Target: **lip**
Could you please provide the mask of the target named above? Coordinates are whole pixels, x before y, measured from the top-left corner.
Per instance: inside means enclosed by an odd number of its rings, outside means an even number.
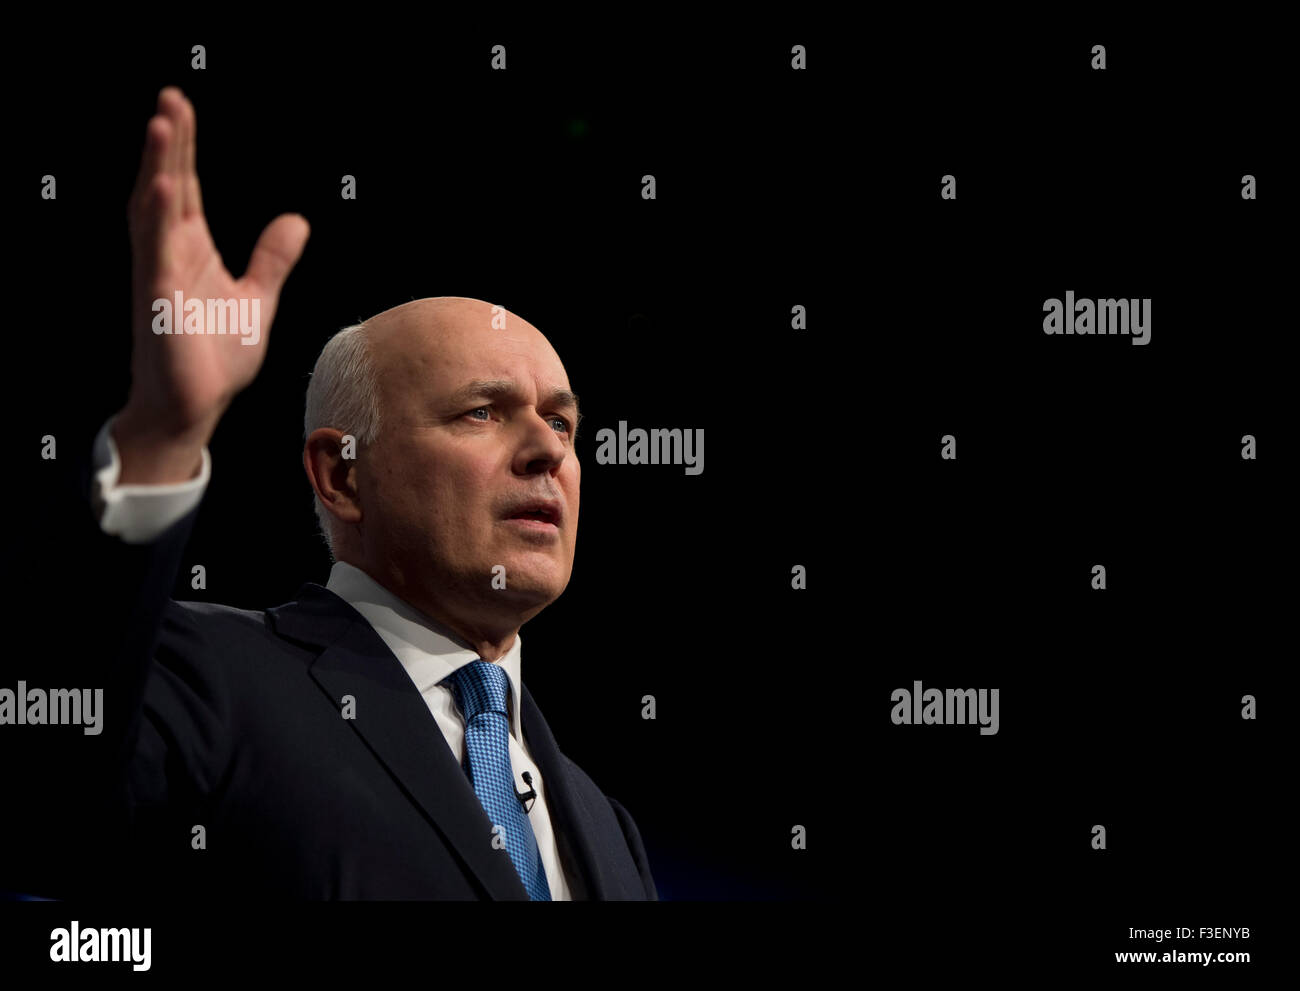
[[[518,518],[508,518],[502,521],[526,533],[534,533],[540,536],[558,536],[558,527],[553,523],[541,520]]]
[[[563,524],[563,510],[562,505],[558,500],[541,498],[529,498],[518,501],[515,506],[509,507],[503,515],[504,520],[514,522],[519,521],[520,514],[539,511],[545,513],[549,519],[545,521],[530,521],[544,524],[553,528],[557,528]]]

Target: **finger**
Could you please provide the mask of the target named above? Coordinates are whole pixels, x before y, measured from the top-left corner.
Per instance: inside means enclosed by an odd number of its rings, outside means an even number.
[[[179,193],[171,176],[164,172],[159,172],[145,189],[136,211],[132,239],[135,258],[135,269],[137,277],[150,281],[159,274],[169,270],[169,261],[166,251],[168,228],[166,220],[172,201],[176,199]]]
[[[258,295],[277,297],[282,286],[290,271],[300,258],[310,233],[310,225],[300,214],[284,214],[272,221],[262,233],[253,251],[245,277],[257,291]]]
[[[162,115],[151,117],[146,127],[146,133],[140,168],[128,204],[128,221],[135,223],[144,207],[148,190],[155,176],[163,170],[167,146],[171,130],[170,122]]]
[[[182,196],[181,216],[186,217],[202,213],[202,206],[196,167],[196,115],[192,102],[185,98],[183,115],[186,123],[186,133],[182,148],[181,184]]]
[[[159,93],[159,111],[165,115],[172,126],[166,153],[165,172],[170,177],[173,188],[179,188],[181,182],[182,152],[186,136],[183,107],[183,97],[177,87],[166,87]],[[181,196],[168,197],[168,210],[166,219],[170,225],[179,221],[181,213]]]

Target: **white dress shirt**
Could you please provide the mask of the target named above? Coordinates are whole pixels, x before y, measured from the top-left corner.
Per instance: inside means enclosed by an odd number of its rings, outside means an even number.
[[[435,630],[429,619],[359,569],[342,561],[334,564],[326,587],[347,602],[368,621],[397,658],[422,696],[453,755],[465,766],[464,718],[449,687],[438,684],[462,666],[480,658],[476,653]],[[95,491],[91,496],[103,530],[129,543],[150,543],[199,504],[210,477],[210,454],[205,446],[198,476],[185,482],[162,485],[117,485],[121,463],[110,432],[113,418],[109,418],[96,437],[93,450]],[[537,797],[528,813],[553,900],[571,900],[571,893],[560,858],[541,773],[524,744],[521,726],[521,637],[518,633],[507,653],[493,662],[504,668],[508,677],[509,754],[518,792],[529,790],[521,774],[529,771]]]

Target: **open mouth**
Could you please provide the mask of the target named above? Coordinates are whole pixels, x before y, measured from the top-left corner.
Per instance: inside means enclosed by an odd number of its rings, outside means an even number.
[[[544,512],[519,513],[504,520],[518,530],[532,532],[542,535],[558,535],[558,526],[550,520]]]
[[[510,521],[519,521],[554,527],[558,527],[562,518],[562,510],[561,505],[558,501],[543,499],[525,501],[508,514],[505,518]]]

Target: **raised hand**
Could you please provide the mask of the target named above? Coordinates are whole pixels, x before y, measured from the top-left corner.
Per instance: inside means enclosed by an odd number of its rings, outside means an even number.
[[[121,483],[179,481],[193,476],[199,465],[200,453],[232,399],[254,379],[262,364],[281,289],[309,237],[309,224],[298,214],[281,214],[261,233],[244,276],[236,281],[224,266],[206,223],[196,168],[196,117],[192,103],[174,86],[159,93],[157,114],[148,122],[141,166],[127,209],[132,248],[132,383],[128,401],[114,423],[113,435],[122,459]],[[256,335],[154,333],[155,299],[172,300],[179,290],[185,300],[235,300],[258,301],[260,324]],[[186,314],[174,312],[175,329],[181,329]]]

